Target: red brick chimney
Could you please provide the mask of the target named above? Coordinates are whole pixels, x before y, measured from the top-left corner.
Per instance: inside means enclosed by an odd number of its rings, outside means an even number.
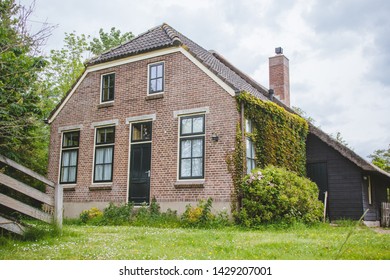
[[[289,62],[288,58],[283,55],[283,49],[280,47],[274,49],[276,54],[276,55],[269,58],[269,88],[274,90],[274,95],[288,106],[290,106],[290,95],[289,72]]]

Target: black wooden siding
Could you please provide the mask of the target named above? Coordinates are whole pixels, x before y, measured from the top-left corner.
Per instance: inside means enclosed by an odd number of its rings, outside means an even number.
[[[314,135],[309,134],[306,145],[307,163],[326,162],[328,175],[328,212],[330,220],[345,219],[359,219],[363,213],[363,204],[362,189],[363,185],[362,170],[353,163],[344,157],[334,149],[329,146]]]

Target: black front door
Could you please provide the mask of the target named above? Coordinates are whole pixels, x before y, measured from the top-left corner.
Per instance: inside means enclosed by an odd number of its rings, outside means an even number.
[[[150,182],[151,152],[152,130],[152,122],[142,122],[140,123],[133,123],[131,127],[131,143],[130,166],[129,195],[129,202],[132,202],[136,204],[149,203],[150,193]]]
[[[149,203],[150,189],[150,179],[151,147],[151,143],[144,143],[142,144],[133,144],[131,147],[130,175],[129,200],[129,202],[132,202],[136,204]]]

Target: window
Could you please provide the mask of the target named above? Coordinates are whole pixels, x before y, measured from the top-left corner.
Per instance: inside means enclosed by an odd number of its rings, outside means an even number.
[[[251,138],[247,135],[246,140],[246,158],[247,170],[247,174],[248,174],[256,167],[255,160],[255,149],[254,144]],[[253,133],[252,122],[251,120],[246,120],[245,123],[245,130],[246,134],[250,134]]]
[[[102,104],[104,102],[112,101],[114,100],[115,82],[115,73],[110,73],[112,74],[107,74],[102,76],[101,95],[101,100]]]
[[[162,61],[161,63],[149,65],[149,94],[159,93],[164,91],[164,64]]]
[[[61,161],[60,180],[60,184],[65,184],[76,183],[77,179],[78,152],[79,148],[79,144],[80,132],[78,131],[74,131],[70,132],[63,132],[62,147]]]
[[[180,118],[180,150],[179,175],[179,179],[204,179],[204,152],[205,130],[205,121],[204,115],[197,115],[195,116],[188,116]]]
[[[95,154],[94,175],[94,182],[112,182],[113,164],[114,145],[115,135],[115,127],[104,127],[102,128],[97,128],[96,131]]]
[[[151,141],[152,139],[152,134],[151,136],[152,130],[152,123],[150,122],[145,122],[143,123],[133,123],[132,126],[132,135],[131,140],[132,142]]]

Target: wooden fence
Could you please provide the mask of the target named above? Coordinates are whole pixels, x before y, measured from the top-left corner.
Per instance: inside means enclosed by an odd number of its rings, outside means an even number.
[[[54,189],[54,196],[40,191],[17,180],[7,175],[0,172],[0,184],[41,202],[50,207],[54,207],[54,214],[48,213],[0,193],[0,205],[4,205],[6,207],[34,218],[49,223],[55,223],[60,229],[62,228],[63,214],[63,190],[62,186],[51,181],[39,174],[5,157],[0,154],[0,162],[1,162],[35,179],[43,183],[47,186]],[[1,227],[21,235],[25,229],[20,224],[0,215],[0,227]]]
[[[388,202],[382,202],[381,207],[381,226],[384,227],[390,227],[390,203]]]

